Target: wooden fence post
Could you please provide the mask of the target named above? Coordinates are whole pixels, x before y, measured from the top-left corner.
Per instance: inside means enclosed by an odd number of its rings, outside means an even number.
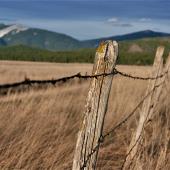
[[[103,128],[104,120],[107,109],[108,100],[112,82],[113,75],[108,75],[110,76],[101,76],[97,78],[93,78],[91,81],[85,108],[84,120],[82,126],[82,127],[79,132],[74,157],[72,170],[95,170],[97,158],[99,146],[99,141],[101,137]],[[118,54],[118,46],[117,42],[113,41],[106,41],[102,43],[101,43],[98,48],[96,52],[95,61],[93,68],[92,76],[93,75],[94,75],[113,72],[113,71],[115,67]],[[95,150],[94,152],[94,148],[96,148]]]
[[[157,164],[155,170],[159,170],[163,169],[164,164],[165,166],[166,157],[168,146],[169,141],[170,137],[170,133],[168,129],[168,125],[166,130],[165,134],[166,132],[164,144],[161,149],[161,151],[159,157],[157,161]],[[170,52],[169,55],[167,59],[164,71],[167,72],[168,72],[164,77],[164,79],[165,83],[166,83],[168,76],[169,70],[170,72]]]
[[[143,103],[140,115],[139,122],[137,129],[132,138],[129,149],[128,150],[128,154],[126,158],[126,161],[123,168],[125,170],[129,170],[130,168],[130,166],[133,160],[136,155],[138,148],[138,147],[144,126],[145,123],[151,115],[153,111],[154,106],[156,101],[159,96],[161,91],[157,89],[154,90],[155,86],[159,84],[161,82],[161,78],[157,78],[159,79],[149,80],[148,87],[146,93],[146,95],[152,91],[153,89],[154,91],[154,92],[146,98],[146,99]],[[153,66],[152,75],[152,77],[156,77],[162,74],[163,63],[163,59],[162,56],[164,51],[164,47],[158,47],[155,58]],[[142,167],[140,167],[140,163],[138,161],[138,169],[142,169]],[[159,89],[161,89],[160,86]]]

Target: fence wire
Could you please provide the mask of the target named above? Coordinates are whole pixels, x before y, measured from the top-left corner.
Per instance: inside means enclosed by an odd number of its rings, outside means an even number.
[[[154,80],[160,78],[161,78],[166,74],[169,72],[167,71],[160,75],[156,77],[144,77],[136,76],[122,72],[114,68],[113,72],[109,73],[104,73],[93,75],[81,75],[81,73],[79,73],[69,76],[63,77],[58,79],[40,80],[31,80],[28,78],[24,78],[26,79],[22,81],[9,84],[1,84],[0,86],[0,90],[6,90],[18,87],[24,85],[33,86],[31,85],[38,84],[36,85],[50,84],[55,85],[55,84],[60,82],[64,83],[70,80],[72,80],[76,78],[83,79],[88,80],[86,79],[97,78],[103,76],[115,75],[119,75],[124,77],[129,78],[136,80]]]

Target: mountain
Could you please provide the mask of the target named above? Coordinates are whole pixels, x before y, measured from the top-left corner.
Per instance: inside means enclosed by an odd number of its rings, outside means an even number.
[[[0,46],[6,46],[6,42],[1,38],[0,39]]]
[[[96,39],[81,41],[78,40],[72,37],[65,34],[58,33],[46,30],[34,28],[29,28],[18,24],[12,25],[8,25],[0,24],[0,46],[7,46],[22,45],[44,49],[50,50],[53,51],[65,51],[78,49],[83,48],[94,48],[103,40],[107,40],[107,39],[120,41],[127,40],[134,40],[143,38],[160,37],[165,37],[170,36],[170,34],[158,32],[156,32],[149,30],[142,31],[123,35],[107,37]]]
[[[12,45],[23,45],[45,49],[57,51],[58,50],[69,50],[74,49],[81,48],[81,42],[67,35],[50,31],[40,29],[32,28],[21,27],[20,25],[13,25],[11,26],[10,26],[0,30],[0,37],[5,41],[7,45],[11,46]]]
[[[84,46],[89,47],[96,47],[99,43],[100,42],[105,40],[109,40],[107,39],[112,40],[120,41],[129,40],[134,40],[146,38],[162,37],[169,37],[170,35],[169,33],[156,32],[151,30],[143,30],[145,31],[141,31],[128,34],[115,36],[107,37],[105,37],[97,39],[83,41]]]

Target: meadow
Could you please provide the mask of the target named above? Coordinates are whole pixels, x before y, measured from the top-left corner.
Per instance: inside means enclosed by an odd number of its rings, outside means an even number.
[[[76,79],[61,85],[49,86],[48,88],[36,90],[33,89],[25,92],[9,94],[6,96],[0,96],[0,169],[5,170],[70,170],[72,165],[73,156],[77,138],[77,134],[82,123],[85,104],[90,81],[81,81]],[[170,101],[169,84],[167,84],[162,93],[157,106],[154,111],[154,115],[151,122],[148,123],[144,133],[143,151],[144,159],[143,163],[146,170],[154,170],[159,156],[166,141],[168,140],[168,148],[166,152],[165,164],[163,170],[170,170],[170,131]],[[58,78],[80,72],[84,74],[91,73],[92,68],[92,64],[80,64],[76,63],[72,64],[51,63],[11,61],[0,61],[0,84],[10,83],[22,80],[26,77],[33,79],[45,79]],[[108,109],[105,120],[104,133],[116,125],[125,118],[129,114],[145,95],[148,81],[134,80],[122,77],[116,75],[113,80]],[[132,117],[115,132],[106,139],[100,148],[97,166],[97,170],[117,170],[121,169],[132,135],[138,123],[140,107]],[[151,73],[151,66],[135,66],[118,65],[117,69],[134,75],[147,76]]]

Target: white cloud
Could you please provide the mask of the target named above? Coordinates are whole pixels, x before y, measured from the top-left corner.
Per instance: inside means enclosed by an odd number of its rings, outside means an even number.
[[[151,18],[140,18],[139,21],[142,22],[148,22],[152,20]]]
[[[119,21],[118,18],[114,17],[113,18],[109,18],[107,21],[110,23],[117,23]]]
[[[111,18],[110,18],[106,21],[113,26],[122,27],[131,27],[134,26],[130,23],[124,22],[125,21],[120,21],[118,18],[115,17]]]

